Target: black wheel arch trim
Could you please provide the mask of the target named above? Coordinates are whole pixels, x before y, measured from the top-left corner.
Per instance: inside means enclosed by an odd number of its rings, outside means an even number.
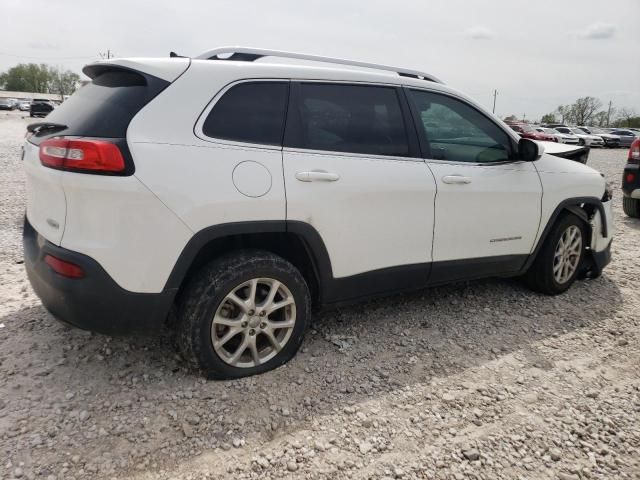
[[[176,290],[180,288],[186,276],[194,261],[202,249],[211,242],[222,238],[240,235],[257,234],[282,233],[295,235],[301,240],[313,268],[313,274],[320,288],[319,304],[331,303],[340,296],[340,288],[335,284],[341,280],[334,278],[329,254],[320,234],[313,226],[305,222],[297,221],[273,220],[275,221],[258,221],[238,222],[216,225],[201,230],[194,235],[183,249],[165,285],[164,290]],[[358,283],[358,275],[348,277],[350,283]],[[403,269],[408,266],[401,266],[396,269]]]
[[[557,219],[563,211],[571,212],[580,218],[588,224],[589,222],[588,216],[580,206],[585,204],[594,206],[599,211],[602,220],[601,225],[601,232],[604,237],[608,237],[608,231],[604,207],[601,200],[596,197],[573,197],[562,201],[558,204],[549,218],[545,227],[540,236],[534,249],[525,263],[522,271],[527,271],[535,259]]]
[[[254,221],[223,224],[205,228],[195,234],[183,249],[165,285],[164,290],[178,291],[198,254],[211,242],[222,238],[245,234],[257,234],[280,233],[292,234],[301,240],[312,266],[314,279],[318,284],[320,292],[318,300],[320,305],[338,303],[348,300],[422,287],[426,286],[431,264],[423,263],[390,267],[345,277],[334,278],[329,254],[320,234],[312,225],[301,221],[277,221]]]
[[[204,228],[192,236],[183,249],[178,258],[169,276],[165,285],[164,290],[180,287],[188,271],[196,257],[207,244],[215,240],[236,235],[268,233],[282,233],[286,232],[286,221],[282,220],[274,220],[270,221],[259,221],[237,222],[216,225]]]
[[[455,262],[429,262],[395,266],[361,273],[345,277],[334,277],[329,253],[320,234],[313,225],[302,221],[281,220],[237,222],[212,226],[201,230],[194,235],[183,249],[168,278],[164,290],[178,291],[198,254],[210,242],[220,239],[239,235],[281,233],[294,235],[301,241],[312,267],[314,279],[319,287],[319,305],[338,303],[364,297],[422,288],[432,284],[446,283],[466,279],[517,274],[518,264],[521,265],[520,273],[525,272],[534,260],[559,215],[564,211],[572,212],[588,223],[588,217],[579,205],[587,204],[596,207],[603,218],[602,233],[606,238],[607,230],[605,212],[601,200],[596,197],[574,197],[562,201],[555,209],[548,221],[534,249],[529,255],[463,259]],[[446,270],[461,268],[459,262],[464,269],[476,264],[474,275],[463,275],[459,272],[455,274]]]

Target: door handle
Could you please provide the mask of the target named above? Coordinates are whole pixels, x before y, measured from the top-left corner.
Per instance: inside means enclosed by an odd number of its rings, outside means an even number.
[[[471,183],[471,178],[469,177],[464,176],[460,175],[449,175],[442,177],[442,179],[443,183],[450,184],[467,184]]]
[[[310,171],[304,171],[295,173],[295,178],[300,181],[306,182],[319,181],[333,182],[339,180],[339,176],[338,174],[321,170],[314,170]]]

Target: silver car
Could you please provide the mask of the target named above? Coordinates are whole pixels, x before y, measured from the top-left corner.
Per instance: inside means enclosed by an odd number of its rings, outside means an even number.
[[[616,129],[610,132],[611,134],[616,135],[620,137],[620,146],[626,147],[630,147],[632,142],[638,137],[637,133],[631,130],[625,129]]]
[[[557,138],[557,141],[560,143],[578,145],[580,140],[574,135],[569,135],[561,132],[553,128],[543,127],[535,127],[535,130],[544,133],[551,135]]]
[[[600,128],[594,127],[579,126],[578,128],[584,132],[591,135],[598,136],[602,138],[606,147],[615,148],[620,147],[620,137],[617,135],[611,133]]]

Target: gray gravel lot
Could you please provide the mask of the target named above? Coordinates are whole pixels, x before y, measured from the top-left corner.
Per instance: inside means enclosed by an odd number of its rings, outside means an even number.
[[[640,222],[622,216],[619,181],[626,154],[624,150],[593,150],[589,163],[616,184],[616,230],[612,263],[600,279],[577,283],[569,293],[554,298],[532,294],[514,280],[478,281],[398,296],[318,315],[301,352],[291,363],[275,371],[240,381],[207,382],[189,370],[176,354],[168,333],[156,338],[111,338],[66,328],[46,313],[29,287],[21,262],[21,222],[25,207],[24,180],[19,153],[26,120],[18,112],[0,114],[0,478],[79,479],[83,478],[190,479],[218,478],[411,479],[640,479],[640,335],[638,275],[640,262]]]

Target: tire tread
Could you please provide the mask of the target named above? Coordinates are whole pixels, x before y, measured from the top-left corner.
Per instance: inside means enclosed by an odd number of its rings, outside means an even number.
[[[562,232],[571,225],[576,225],[581,229],[583,237],[583,250],[580,262],[582,263],[584,257],[585,227],[583,221],[575,215],[568,213],[564,213],[558,218],[545,240],[533,263],[523,277],[524,282],[531,290],[548,295],[556,295],[564,292],[570,288],[581,270],[580,265],[578,267],[572,278],[568,282],[561,286],[557,284],[553,278],[553,257],[555,253],[555,247]]]
[[[236,378],[270,370],[288,361],[298,349],[310,318],[310,295],[307,285],[299,271],[289,262],[267,251],[246,249],[238,251],[219,257],[201,268],[187,284],[178,309],[177,343],[182,356],[191,367],[202,371],[210,378],[221,379]],[[252,373],[241,371],[250,369],[238,369],[226,364],[214,353],[212,347],[208,352],[203,339],[205,334],[209,339],[209,327],[203,332],[208,323],[208,311],[223,287],[235,281],[243,275],[250,275],[258,269],[267,269],[293,278],[303,297],[301,302],[296,301],[296,322],[303,322],[303,328],[296,337],[292,336],[282,352],[286,351],[291,342],[297,343],[290,356],[278,355],[265,364],[268,368],[261,366],[252,368],[259,370]]]
[[[623,210],[626,215],[633,218],[640,218],[640,200],[634,198],[623,196]]]

